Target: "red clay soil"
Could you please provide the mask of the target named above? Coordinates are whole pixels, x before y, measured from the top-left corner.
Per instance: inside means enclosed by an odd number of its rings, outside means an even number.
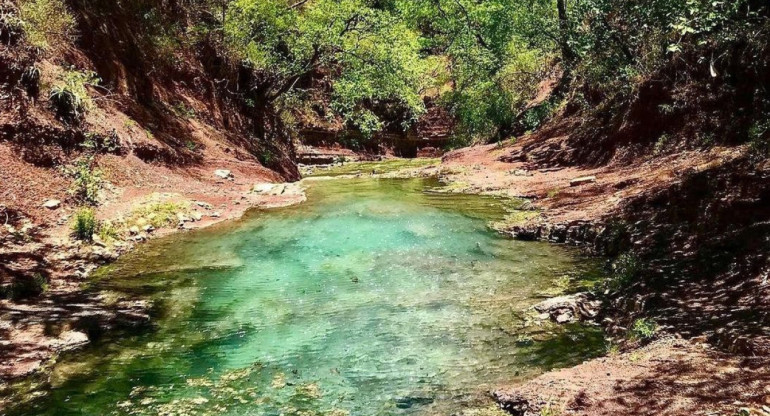
[[[500,389],[493,394],[505,406],[528,401],[518,414],[537,415],[547,414],[607,416],[622,415],[652,416],[669,415],[733,415],[743,408],[756,415],[770,413],[770,359],[766,357],[737,357],[721,353],[704,344],[680,340],[666,339],[633,351],[592,360],[575,367],[549,372],[521,386]]]
[[[715,167],[740,157],[742,153],[740,148],[714,148],[707,152],[695,151],[685,151],[667,156],[657,156],[628,165],[610,164],[596,168],[573,166],[541,168],[525,161],[505,161],[534,138],[530,136],[516,143],[502,146],[496,144],[475,146],[454,151],[444,156],[441,171],[457,189],[472,193],[494,193],[530,199],[542,210],[542,217],[536,221],[555,223],[583,220],[591,221],[600,220],[617,213],[622,204],[640,195],[668,188],[694,172]],[[569,186],[572,179],[595,176],[597,181],[577,186]]]

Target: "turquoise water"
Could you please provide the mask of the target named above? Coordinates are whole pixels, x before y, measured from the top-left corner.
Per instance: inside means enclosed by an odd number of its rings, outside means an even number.
[[[434,183],[427,180],[363,180],[311,181],[307,203],[289,208],[253,212],[241,221],[150,243],[102,273],[94,287],[114,298],[142,296],[154,302],[155,329],[111,335],[84,351],[63,357],[55,368],[50,382],[38,398],[10,413],[34,415],[336,415],[459,414],[465,409],[490,406],[486,393],[493,386],[532,376],[552,367],[577,363],[601,350],[601,334],[586,328],[524,327],[524,311],[560,279],[590,272],[590,264],[565,248],[547,244],[510,241],[490,231],[486,224],[506,214],[500,201],[488,198],[426,192]]]

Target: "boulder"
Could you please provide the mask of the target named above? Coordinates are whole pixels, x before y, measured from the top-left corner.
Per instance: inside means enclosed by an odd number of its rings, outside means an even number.
[[[144,232],[149,233],[155,230],[153,226],[149,224],[148,224],[144,226],[143,229]]]
[[[138,226],[132,226],[131,228],[130,226],[129,233],[131,235],[135,235],[139,234],[140,230]]]
[[[210,214],[210,217],[215,218],[219,218],[221,216],[220,212],[216,211]]]
[[[596,176],[586,176],[584,177],[579,177],[571,180],[570,182],[570,186],[573,187],[579,186],[585,184],[592,183],[596,182]]]
[[[233,175],[231,171],[223,169],[219,169],[214,171],[214,175],[222,179],[232,179]]]
[[[538,312],[542,314],[548,314],[552,320],[561,324],[580,320],[593,319],[598,315],[601,302],[592,298],[588,293],[577,293],[579,294],[561,296],[549,299],[539,303],[533,307]]]
[[[62,333],[59,337],[57,345],[60,351],[75,349],[89,342],[88,336],[84,333],[79,331],[67,331]]]
[[[62,201],[54,199],[50,199],[52,200],[47,200],[42,206],[48,209],[54,210],[60,207]]]
[[[202,217],[202,214],[196,211],[191,213],[191,218],[195,221],[201,221]]]

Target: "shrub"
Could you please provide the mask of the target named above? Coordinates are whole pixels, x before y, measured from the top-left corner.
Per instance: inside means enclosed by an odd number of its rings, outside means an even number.
[[[60,119],[71,121],[78,121],[89,111],[92,106],[92,102],[86,87],[89,85],[97,85],[100,80],[94,72],[69,70],[60,75],[56,84],[51,88],[49,96],[52,105]]]
[[[84,203],[95,205],[98,201],[98,195],[103,183],[102,172],[98,169],[92,167],[93,157],[80,158],[71,168],[64,169],[66,173],[74,179],[69,191],[75,198]]]
[[[654,320],[645,318],[642,318],[635,320],[630,331],[630,335],[631,339],[638,340],[647,340],[651,339],[655,336],[658,331],[658,327],[656,322]]]
[[[112,240],[117,240],[120,234],[117,226],[113,222],[109,221],[102,221],[97,224],[97,234],[102,241],[106,242]]]
[[[634,279],[638,274],[640,270],[640,263],[638,258],[634,255],[630,253],[626,253],[619,256],[612,262],[611,269],[611,275],[608,281],[608,287],[613,290],[618,290],[627,287]]]
[[[7,44],[13,44],[23,35],[23,27],[22,22],[19,16],[18,10],[13,3],[6,1],[0,1],[0,42]]]
[[[47,50],[53,45],[59,44],[66,41],[72,37],[75,31],[75,20],[62,0],[20,0],[19,11],[21,20],[21,24],[28,42],[33,46],[42,50]]]
[[[98,224],[95,215],[94,210],[88,207],[82,207],[76,212],[74,221],[72,227],[73,234],[76,239],[83,241],[92,241],[94,233],[97,229]]]

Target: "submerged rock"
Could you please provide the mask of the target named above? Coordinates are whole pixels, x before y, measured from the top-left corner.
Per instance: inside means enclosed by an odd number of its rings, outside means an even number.
[[[558,323],[567,323],[580,320],[593,319],[598,315],[601,304],[599,300],[594,299],[587,293],[577,293],[579,294],[568,295],[551,298],[537,304],[533,307],[536,311],[542,314],[548,314],[552,320]]]

